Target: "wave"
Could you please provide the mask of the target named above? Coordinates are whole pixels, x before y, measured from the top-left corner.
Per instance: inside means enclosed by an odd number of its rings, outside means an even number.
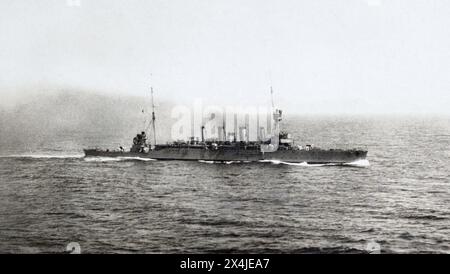
[[[340,165],[335,163],[317,164],[310,164],[306,162],[298,163],[286,162],[282,162],[282,164],[293,166],[311,167],[316,167],[331,166],[335,166]]]
[[[41,159],[77,159],[82,158],[85,156],[82,154],[75,154],[63,155],[57,154],[59,155],[39,154],[22,154],[24,155],[19,154],[17,155],[4,155],[0,156],[0,158],[22,158]]]
[[[146,161],[144,162],[151,161],[156,161],[156,159],[147,158],[135,157],[112,157],[90,156],[84,158],[84,161],[89,162],[111,162],[130,161]]]
[[[447,218],[441,216],[433,215],[401,215],[402,218],[417,220],[428,220],[435,221],[446,220]]]
[[[312,167],[335,166],[343,166],[362,167],[366,167],[370,166],[370,165],[369,161],[364,159],[365,160],[360,160],[352,162],[346,163],[330,163],[316,164],[304,162],[299,163],[295,162],[287,162],[279,160],[260,160],[257,162],[262,163],[270,163],[276,165],[287,165],[291,166]],[[202,160],[198,160],[198,162],[210,164],[233,164],[248,163],[251,161],[224,161]]]
[[[266,163],[279,164],[283,162],[279,160],[260,160],[257,162]]]
[[[133,157],[112,157],[90,156],[86,157],[82,154],[18,154],[16,155],[0,155],[0,158],[19,158],[42,159],[79,159],[84,158],[85,161],[90,162],[108,162],[131,161],[156,161],[156,159],[149,158]],[[276,165],[280,165],[279,164],[292,166],[311,167],[334,166],[340,165],[356,167],[369,167],[370,165],[369,161],[366,159],[351,162],[342,164],[333,163],[317,164],[313,164],[305,162],[299,163],[291,162],[287,162],[279,160],[260,160],[257,162],[264,163],[271,163]],[[234,164],[249,163],[252,161],[222,161],[202,160],[198,160],[198,162],[210,164]]]
[[[360,167],[368,167],[370,166],[370,162],[366,159],[361,159],[363,160],[358,160],[353,162],[347,163],[343,164],[347,166]]]
[[[217,161],[203,160],[199,160],[197,161],[201,163],[214,164],[235,164],[244,163],[248,163],[251,161]]]
[[[231,254],[235,253],[240,254],[250,254],[255,253],[268,254],[286,254],[290,253],[297,254],[370,254],[370,252],[366,249],[343,246],[329,247],[305,247],[290,249],[283,248],[269,247],[263,246],[259,248],[233,248],[235,247],[227,248],[211,249],[199,250],[200,253],[208,253]],[[393,251],[388,253],[394,253]]]
[[[311,167],[335,166],[339,166],[343,165],[345,166],[362,167],[366,167],[370,166],[370,164],[368,160],[364,159],[365,160],[358,160],[353,162],[340,164],[341,163],[333,163],[315,164],[304,162],[299,163],[293,162],[286,162],[279,160],[261,160],[258,162],[267,163],[271,163],[277,165],[281,164],[286,165],[292,166]]]
[[[284,165],[296,166],[309,167],[313,167],[330,166],[334,166],[339,164],[330,163],[322,164],[310,164],[306,162],[297,163],[295,162],[286,162],[279,160],[261,160],[258,162],[267,163],[271,163],[277,165],[281,164]]]

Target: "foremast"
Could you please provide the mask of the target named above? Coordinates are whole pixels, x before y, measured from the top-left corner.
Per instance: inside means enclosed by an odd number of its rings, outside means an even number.
[[[274,152],[278,150],[279,144],[280,127],[280,123],[282,119],[282,111],[276,108],[274,103],[273,96],[273,89],[274,88],[270,87],[271,97],[272,110],[272,114],[274,125],[274,126],[271,131],[271,135],[270,144],[261,144],[260,149],[262,153],[270,152]]]
[[[152,124],[153,140],[152,149],[154,149],[156,145],[156,127],[155,120],[156,122],[155,113],[155,109],[153,91],[153,87],[151,87],[151,95],[152,113]]]

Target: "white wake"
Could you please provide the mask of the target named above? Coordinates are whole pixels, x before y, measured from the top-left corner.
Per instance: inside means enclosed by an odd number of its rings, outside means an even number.
[[[83,158],[84,156],[84,154],[57,154],[53,155],[49,154],[16,154],[14,155],[4,155],[0,156],[0,158],[23,158],[42,159],[72,159]]]
[[[339,165],[358,167],[369,167],[370,165],[369,161],[366,159],[362,160],[358,160],[353,162],[340,164],[338,163],[333,163],[315,164],[304,162],[299,163],[291,162],[286,162],[279,160],[261,160],[258,162],[267,163],[271,163],[277,165],[281,164],[286,165],[292,166],[311,167],[335,166],[341,166]]]
[[[203,160],[199,160],[197,161],[201,163],[212,164],[232,164],[247,163],[251,161],[219,161]]]
[[[362,167],[368,167],[370,166],[370,162],[366,159],[362,159],[364,160],[358,160],[353,162],[347,163],[343,164],[347,166]]]
[[[297,163],[295,162],[286,162],[279,160],[261,160],[258,162],[266,163],[270,163],[278,165],[280,164],[285,165],[295,166],[310,167],[330,166],[337,165],[332,163],[322,164],[310,164],[306,162]]]
[[[90,156],[84,158],[84,161],[89,162],[111,162],[130,161],[134,161],[132,160],[141,161],[146,161],[144,162],[151,161],[157,161],[154,159],[149,158],[133,157],[109,157],[93,156],[95,157]]]

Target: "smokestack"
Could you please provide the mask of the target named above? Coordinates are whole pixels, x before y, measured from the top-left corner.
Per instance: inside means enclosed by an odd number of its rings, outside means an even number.
[[[222,126],[218,126],[217,128],[218,134],[218,140],[223,141],[226,137],[223,136],[224,132],[224,130]]]
[[[205,141],[204,132],[205,128],[203,125],[201,128],[201,139],[203,143]]]
[[[260,128],[259,114],[257,114],[257,122],[256,120],[257,124],[257,128],[256,126],[257,130],[257,141],[261,141],[262,140],[262,136],[261,138],[259,127]]]
[[[243,126],[239,127],[239,141],[241,141],[241,142],[245,140],[244,135],[245,127],[241,127]]]
[[[235,113],[234,113],[234,142],[238,141],[237,140],[238,130],[237,118],[237,114]]]
[[[247,113],[245,120],[245,130],[246,138],[246,142],[249,142],[249,119],[250,119],[248,114]]]
[[[259,127],[259,133],[260,141],[266,140],[265,139],[265,128],[263,127]]]
[[[222,116],[223,120],[223,141],[226,141],[226,135],[227,137],[226,130],[226,114],[224,109]]]

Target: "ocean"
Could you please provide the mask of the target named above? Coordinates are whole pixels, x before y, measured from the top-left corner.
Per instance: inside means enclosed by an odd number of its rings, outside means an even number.
[[[450,253],[450,117],[418,115],[376,116],[288,116],[283,127],[294,135],[297,144],[308,144],[328,148],[363,148],[368,150],[368,163],[359,166],[295,165],[279,162],[249,163],[218,163],[187,161],[158,161],[139,159],[83,158],[82,148],[96,146],[115,149],[120,145],[128,147],[136,132],[67,131],[43,133],[39,136],[28,136],[27,141],[11,138],[0,142],[0,253],[63,253],[69,243],[78,243],[82,253],[352,253],[365,252],[369,242],[377,242],[382,253]]]

